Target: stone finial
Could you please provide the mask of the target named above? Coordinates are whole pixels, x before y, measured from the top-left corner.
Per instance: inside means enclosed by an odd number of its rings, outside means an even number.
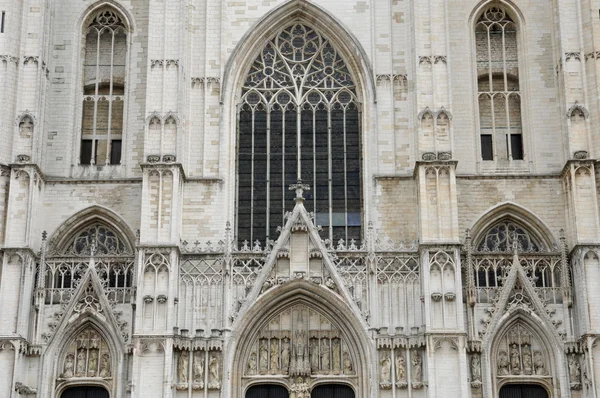
[[[301,179],[298,179],[297,183],[296,184],[292,184],[289,186],[289,190],[294,191],[294,189],[296,193],[296,197],[295,200],[298,201],[304,201],[303,192],[306,191],[310,190],[310,186],[307,184],[303,184]]]

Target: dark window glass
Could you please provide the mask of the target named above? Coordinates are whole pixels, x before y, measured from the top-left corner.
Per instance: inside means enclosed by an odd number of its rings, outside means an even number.
[[[92,154],[92,145],[93,141],[91,140],[82,140],[81,142],[81,146],[80,163],[83,165],[89,165],[91,164]]]
[[[507,385],[501,388],[500,393],[500,398],[548,398],[548,394],[546,390],[542,387],[537,385],[525,384],[513,384],[511,385]]]
[[[258,385],[250,387],[246,393],[246,398],[288,398],[289,394],[286,388],[282,386],[274,385]]]
[[[355,398],[355,394],[352,388],[348,386],[331,384],[332,385],[321,385],[314,388],[311,393],[311,398]]]
[[[0,33],[4,33],[5,19],[5,11],[2,11],[1,15],[0,26]]]
[[[514,134],[510,136],[511,138],[511,148],[513,160],[522,160],[523,158],[523,154],[522,135],[520,134]]]
[[[122,141],[120,140],[112,140],[111,145],[111,152],[110,161],[112,165],[116,165],[120,164],[121,160],[121,155]]]
[[[481,145],[482,159],[485,160],[493,160],[493,152],[492,135],[481,135]]]
[[[99,387],[73,387],[66,390],[61,394],[61,398],[109,398],[109,392],[103,388]]]

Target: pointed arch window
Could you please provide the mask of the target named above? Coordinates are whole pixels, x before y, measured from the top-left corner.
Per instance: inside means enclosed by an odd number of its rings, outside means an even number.
[[[123,129],[124,102],[126,75],[127,29],[121,17],[111,9],[105,9],[97,14],[86,28],[84,41],[83,64],[83,98],[81,139],[79,163],[83,165],[105,164],[120,165]]]
[[[294,24],[283,29],[269,41],[253,62],[246,77],[238,110],[237,187],[237,234],[240,241],[251,241],[276,238],[278,226],[284,225],[284,216],[293,204],[294,193],[288,187],[300,180],[311,187],[304,195],[307,210],[315,213],[315,222],[323,227],[322,237],[336,241],[361,238],[361,190],[360,107],[353,78],[342,57],[329,40],[310,27],[302,24]]]
[[[497,6],[491,6],[484,11],[476,24],[475,31],[479,114],[481,154],[481,159],[485,161],[496,160],[505,161],[522,160],[524,156],[523,147],[521,111],[521,97],[519,81],[517,26],[504,8]]]

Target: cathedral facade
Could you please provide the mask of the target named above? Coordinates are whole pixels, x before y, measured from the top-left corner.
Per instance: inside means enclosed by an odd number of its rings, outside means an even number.
[[[591,0],[320,0],[0,0],[0,397],[85,398],[435,398],[600,398],[600,170],[600,2]]]

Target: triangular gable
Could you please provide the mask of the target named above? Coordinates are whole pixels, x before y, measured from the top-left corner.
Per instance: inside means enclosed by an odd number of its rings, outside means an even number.
[[[297,183],[296,192],[296,203],[292,212],[287,214],[287,221],[266,260],[263,268],[240,310],[238,315],[243,315],[261,294],[279,285],[290,283],[294,280],[308,280],[329,289],[338,294],[343,301],[357,314],[361,313],[335,267],[332,254],[328,251],[319,234],[318,228],[314,224],[312,215],[305,209],[302,194],[304,187]],[[312,277],[309,271],[310,259],[320,258],[326,274],[319,277]],[[301,233],[306,233],[307,247],[306,256],[297,261],[294,251],[297,247],[298,239],[303,239]],[[290,259],[289,274],[276,273],[275,268],[279,260],[286,257]],[[364,327],[367,327],[365,320],[361,318]],[[244,317],[238,316],[237,322]],[[301,263],[305,263],[303,269]]]

